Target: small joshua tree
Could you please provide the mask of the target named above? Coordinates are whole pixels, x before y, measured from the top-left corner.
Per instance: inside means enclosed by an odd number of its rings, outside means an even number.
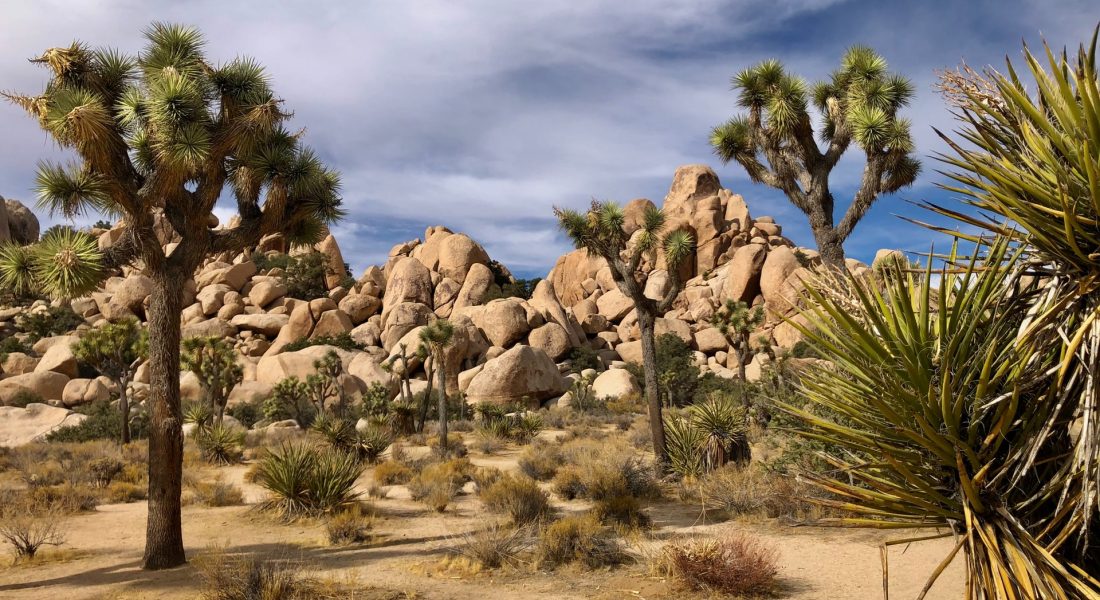
[[[217,424],[222,423],[229,395],[234,387],[242,381],[243,371],[236,358],[238,354],[228,340],[218,337],[194,337],[183,340],[181,351],[181,364],[185,369],[193,372],[198,377],[210,409],[215,414]]]
[[[295,376],[290,376],[276,383],[270,395],[263,405],[264,417],[270,419],[292,417],[302,428],[309,425],[313,415],[310,409],[310,391],[306,383],[301,381]]]
[[[438,404],[440,441],[439,447],[441,456],[448,456],[448,426],[446,380],[447,375],[445,349],[452,344],[455,332],[453,324],[448,319],[438,319],[421,329],[419,336],[422,343],[430,352],[434,365],[434,370],[438,377]]]
[[[716,154],[725,162],[736,161],[745,169],[751,180],[781,190],[807,217],[824,264],[837,269],[844,269],[844,242],[878,197],[911,185],[921,169],[914,157],[909,121],[896,115],[913,96],[913,84],[902,76],[888,73],[886,61],[869,47],[854,46],[845,53],[839,69],[833,72],[829,80],[815,84],[810,91],[802,78],[788,74],[778,60],[768,60],[738,73],[731,83],[739,93],[738,104],[748,112],[714,128],[709,139]],[[864,151],[866,158],[861,183],[838,225],[834,223],[834,200],[828,183],[831,172],[853,141]],[[823,152],[818,145],[808,107],[810,99],[821,114],[824,127],[817,133],[827,145]]]
[[[136,319],[127,319],[116,323],[111,323],[90,330],[72,346],[72,351],[77,360],[89,365],[116,383],[119,388],[119,407],[121,415],[121,443],[125,444],[130,442],[130,417],[129,386],[140,363],[146,358],[148,347],[148,336]]]
[[[149,511],[143,569],[169,568],[185,563],[181,514],[183,438],[179,390],[181,314],[186,282],[209,255],[242,252],[270,233],[282,233],[292,245],[319,242],[326,226],[342,216],[338,177],[286,126],[289,117],[261,65],[248,57],[217,64],[206,59],[202,34],[190,27],[157,23],[145,30],[146,45],[136,56],[106,48],[94,50],[78,42],[48,51],[32,61],[49,69],[51,77],[40,95],[4,94],[28,112],[61,147],[74,150],[78,161],[70,165],[43,163],[36,178],[40,205],[69,218],[91,210],[121,217],[126,226],[120,238],[102,252],[93,237],[61,230],[30,252],[29,259],[15,264],[0,254],[0,260],[28,286],[56,297],[77,297],[90,291],[117,267],[139,263],[153,282],[148,311],[150,392],[149,479]],[[210,215],[219,199],[235,201],[238,218],[229,228],[211,229]],[[177,241],[168,253],[160,236],[167,233]]]
[[[306,378],[305,385],[310,397],[316,408],[317,416],[325,415],[326,403],[329,399],[335,399],[337,412],[342,412],[346,404],[340,378],[344,371],[342,361],[336,352],[330,350],[324,357],[314,362],[315,373],[311,374]]]
[[[590,208],[586,213],[566,209],[554,208],[560,225],[577,247],[586,249],[589,254],[602,257],[610,267],[612,276],[622,293],[633,301],[641,335],[645,389],[655,454],[662,469],[667,468],[668,460],[665,443],[664,428],[657,376],[657,361],[654,335],[656,316],[667,311],[682,287],[678,266],[694,251],[694,240],[690,234],[681,230],[665,232],[665,214],[651,205],[644,213],[640,229],[631,237],[624,231],[625,217],[623,210],[616,203],[593,201]],[[662,298],[655,300],[644,295],[646,274],[641,271],[643,258],[654,259],[658,249],[662,251],[667,269],[669,285]]]
[[[737,356],[738,376],[742,382],[746,382],[746,366],[751,360],[753,355],[750,345],[750,338],[753,331],[764,322],[764,313],[762,307],[752,308],[744,302],[727,299],[724,304],[712,317],[711,322],[729,341]]]

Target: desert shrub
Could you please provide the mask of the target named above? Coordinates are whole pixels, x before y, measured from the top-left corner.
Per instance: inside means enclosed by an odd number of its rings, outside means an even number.
[[[665,405],[682,406],[691,403],[700,375],[699,369],[694,363],[693,351],[689,345],[676,334],[666,333],[657,337],[655,342],[658,389],[658,393]],[[627,367],[644,389],[645,379],[640,365],[631,362]]]
[[[141,501],[147,498],[147,484],[137,484],[125,481],[113,481],[110,485],[105,488],[104,499],[107,503],[128,503]]]
[[[40,395],[30,390],[22,389],[13,395],[9,403],[10,406],[22,408],[35,403],[42,404],[47,403]]]
[[[465,458],[457,458],[446,461],[430,464],[426,466],[409,482],[408,487],[412,499],[422,502],[437,512],[443,512],[465,483],[471,480],[474,469],[473,465]]]
[[[570,371],[579,375],[582,371],[589,369],[600,370],[601,366],[600,360],[597,352],[586,344],[572,348],[568,356],[570,363]]]
[[[5,361],[10,353],[17,352],[27,354],[31,354],[31,348],[19,338],[15,336],[7,336],[0,340],[0,362]]]
[[[358,503],[353,503],[346,508],[337,512],[328,518],[325,523],[326,534],[330,543],[334,545],[345,545],[361,543],[370,539],[369,532],[373,525],[373,517]]]
[[[487,509],[493,512],[508,514],[515,525],[525,525],[539,521],[549,516],[552,512],[547,493],[540,489],[536,482],[528,477],[506,474],[481,491],[480,497]]]
[[[265,418],[263,413],[262,402],[250,401],[237,404],[228,408],[226,412],[240,423],[246,428],[250,429],[258,422]]]
[[[258,268],[262,270],[267,270],[278,268],[283,270],[282,278],[288,289],[288,297],[307,301],[328,296],[328,289],[325,283],[325,278],[329,271],[327,258],[322,252],[311,252],[297,256],[291,256],[284,254],[278,254],[253,258]],[[345,268],[341,275],[350,278]],[[349,290],[351,285],[345,285]]]
[[[354,424],[349,421],[322,412],[318,413],[309,429],[319,434],[332,449],[347,453],[354,451],[357,438],[357,434]]]
[[[58,514],[37,509],[33,506],[21,505],[23,506],[6,506],[0,514],[0,538],[11,545],[17,561],[24,560],[33,560],[40,549],[44,546],[59,546],[65,542],[65,537],[61,529],[61,522]]]
[[[592,513],[604,524],[621,526],[630,529],[638,529],[647,528],[652,521],[642,510],[641,503],[637,498],[627,495],[623,495],[603,499],[598,501],[593,508]]]
[[[86,323],[83,317],[77,314],[68,306],[50,306],[45,310],[25,313],[16,320],[16,329],[27,334],[27,340],[31,345],[43,338],[55,336],[67,333]]]
[[[305,600],[319,597],[313,583],[300,578],[297,565],[286,561],[262,561],[254,557],[229,556],[218,549],[198,558],[195,562],[202,582],[201,599],[206,600]]]
[[[182,407],[182,412],[184,423],[196,425],[196,430],[202,430],[210,427],[214,420],[215,415],[211,406],[207,402],[200,401],[188,403]]]
[[[745,534],[730,534],[715,540],[704,540],[682,543],[670,543],[664,549],[661,559],[663,570],[690,589],[714,591],[737,596],[758,596],[774,593],[778,571],[778,555],[776,550]]]
[[[579,440],[563,446],[562,452],[568,465],[560,469],[554,479],[554,486],[557,493],[567,499],[579,497],[596,501],[626,495],[642,498],[655,498],[660,496],[660,489],[652,468],[641,460],[633,450],[620,445]]]
[[[491,455],[500,451],[506,447],[507,441],[490,427],[480,426],[475,432],[473,444],[472,445],[475,450],[486,455]]]
[[[285,347],[285,351],[289,352],[301,350],[309,347],[326,345],[333,346],[346,350],[365,350],[364,346],[353,339],[350,334],[345,332],[332,336],[305,337],[292,342]]]
[[[464,437],[459,433],[450,432],[447,437],[447,445],[450,457],[465,457],[468,451],[464,441]],[[439,454],[440,450],[439,441],[439,436],[435,435],[427,439],[427,444],[434,454]]]
[[[552,479],[565,462],[559,445],[543,442],[536,442],[524,450],[518,461],[518,466],[521,472],[533,479],[539,481],[547,481]]]
[[[552,481],[552,485],[554,490],[557,495],[566,500],[572,500],[581,497],[585,491],[585,487],[578,467],[574,465],[566,465],[558,470]]]
[[[244,504],[243,492],[235,485],[218,479],[213,481],[196,482],[188,486],[193,501],[199,504],[210,507],[234,506]]]
[[[593,378],[589,377],[581,377],[574,380],[569,391],[571,399],[570,404],[570,408],[574,411],[584,413],[601,413],[606,411],[606,399],[597,397],[592,387]]]
[[[642,396],[637,392],[631,392],[614,398],[609,398],[605,400],[605,407],[607,411],[615,415],[631,415],[635,413],[642,412]],[[625,422],[629,424],[630,420]]]
[[[530,543],[528,531],[523,528],[508,527],[498,523],[494,523],[488,527],[464,534],[459,537],[453,552],[474,561],[484,568],[497,568],[505,564],[515,563],[518,555],[529,547]]]
[[[46,435],[47,442],[85,442],[89,441],[120,438],[122,418],[120,412],[107,401],[100,401],[76,408],[74,412],[87,416],[81,423],[60,428]],[[130,429],[132,439],[142,439],[148,437],[148,413],[132,405]]]
[[[477,425],[470,419],[458,419],[449,421],[448,425],[449,431],[465,433],[469,432],[473,432],[477,429]]]
[[[275,511],[287,518],[328,513],[355,501],[357,494],[354,490],[355,483],[362,470],[354,456],[304,445],[288,444],[272,450],[260,460],[256,476],[256,482],[272,493],[274,497],[262,506]]]
[[[240,462],[243,456],[245,437],[245,432],[230,426],[221,423],[217,423],[209,427],[198,429],[193,438],[204,460],[214,464],[230,464]]]
[[[504,476],[504,472],[500,469],[495,467],[477,467],[472,470],[470,477],[478,487],[479,494],[498,481]]]
[[[125,465],[115,457],[105,456],[93,460],[88,463],[88,469],[91,475],[94,485],[98,487],[107,487],[122,471]]]
[[[574,563],[590,568],[594,568],[624,563],[628,558],[623,549],[621,544],[614,534],[601,525],[598,519],[592,515],[571,515],[551,524],[541,531],[537,546],[537,559],[540,565],[551,568]]]
[[[358,433],[355,449],[359,459],[372,463],[377,462],[379,458],[392,443],[393,438],[389,431],[374,425],[370,425],[363,431]]]
[[[720,467],[731,461],[743,464],[748,462],[750,455],[748,440],[748,422],[747,411],[733,396],[722,394],[713,394],[705,400],[692,405],[682,414],[671,413],[665,416],[666,441],[671,468],[678,474],[685,477],[696,477]]]
[[[56,511],[62,513],[74,513],[94,511],[99,502],[99,498],[87,487],[68,482],[59,485],[39,486],[34,487],[29,490],[30,501],[35,506],[39,506],[48,511]]]
[[[403,463],[392,460],[379,463],[375,466],[373,472],[374,481],[382,485],[392,485],[405,484],[412,478],[414,474],[411,468]]]

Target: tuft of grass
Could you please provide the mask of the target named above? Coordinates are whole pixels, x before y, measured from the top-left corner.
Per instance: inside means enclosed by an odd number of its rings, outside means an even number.
[[[546,567],[553,568],[567,564],[578,564],[588,568],[596,568],[624,563],[629,559],[620,542],[609,530],[602,526],[594,514],[568,516],[544,528],[540,534],[536,552],[539,565]]]
[[[429,464],[422,469],[420,473],[409,482],[408,487],[412,499],[422,502],[437,512],[443,512],[450,503],[459,492],[464,484],[470,480],[475,469],[468,459],[462,458],[456,458],[447,461]]]
[[[231,556],[220,550],[215,550],[200,557],[195,561],[202,583],[201,599],[206,600],[285,600],[303,600],[316,598],[313,582],[301,578],[298,564],[287,561],[264,561],[252,556]]]
[[[547,493],[540,489],[535,481],[525,476],[517,476],[505,474],[481,491],[480,498],[487,508],[493,512],[508,514],[514,525],[522,526],[538,522],[550,516],[553,512]]]
[[[347,545],[360,543],[370,540],[369,532],[373,525],[374,517],[359,503],[353,503],[346,508],[337,512],[326,520],[325,525],[326,535],[331,545]]]
[[[757,596],[769,594],[775,591],[778,571],[778,555],[775,549],[746,534],[740,533],[727,535],[713,540],[700,540],[666,545],[660,558],[660,568],[690,589],[724,593],[735,596]]]
[[[565,460],[559,445],[546,442],[536,441],[524,450],[518,461],[519,470],[536,481],[547,481],[552,479],[563,465]]]
[[[622,527],[631,530],[644,529],[650,527],[651,519],[642,510],[640,501],[633,496],[623,495],[599,500],[593,508],[593,514],[604,524]]]
[[[212,507],[234,506],[244,504],[243,492],[236,486],[219,479],[212,481],[197,482],[189,485],[188,488],[192,495],[193,501],[205,506]]]
[[[468,559],[487,569],[495,569],[507,564],[511,565],[517,563],[517,556],[531,546],[530,535],[527,529],[510,527],[494,522],[488,527],[464,534],[459,537],[452,552]]]
[[[398,485],[408,483],[414,474],[411,468],[403,463],[392,460],[389,460],[376,465],[373,470],[373,476],[376,483],[383,485]]]

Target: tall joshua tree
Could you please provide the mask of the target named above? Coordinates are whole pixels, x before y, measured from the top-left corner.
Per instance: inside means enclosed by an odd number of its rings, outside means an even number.
[[[641,227],[632,237],[623,230],[625,216],[621,207],[615,203],[593,201],[587,213],[566,209],[554,208],[560,225],[578,248],[585,248],[589,254],[604,258],[610,267],[612,276],[621,292],[634,302],[641,336],[645,390],[655,455],[662,469],[667,468],[668,460],[658,382],[657,363],[654,334],[656,317],[666,311],[680,291],[682,285],[677,266],[694,251],[694,240],[690,234],[681,230],[665,231],[665,214],[657,208],[649,207],[643,215]],[[644,293],[646,274],[641,270],[643,258],[654,259],[657,249],[662,250],[669,278],[668,288],[660,299],[649,298]]]
[[[193,337],[183,340],[181,351],[181,364],[183,368],[192,372],[197,376],[218,424],[222,423],[229,396],[234,387],[243,380],[243,370],[236,358],[237,353],[229,341],[219,337]]]
[[[124,219],[126,226],[121,238],[101,253],[87,236],[69,235],[52,240],[22,272],[38,288],[59,297],[84,295],[112,270],[127,264],[140,265],[154,283],[148,311],[151,419],[149,450],[149,507],[144,569],[166,568],[185,563],[180,508],[183,440],[179,390],[180,318],[185,283],[209,255],[238,252],[257,243],[263,235],[282,231],[293,245],[317,241],[325,226],[341,216],[338,175],[329,169],[285,127],[288,118],[262,67],[253,59],[239,58],[223,64],[210,63],[203,53],[204,39],[191,27],[156,23],[145,30],[146,46],[136,57],[110,49],[93,50],[80,43],[48,50],[33,62],[47,67],[52,75],[40,96],[5,94],[11,100],[28,111],[60,146],[74,150],[78,161],[68,165],[42,163],[37,181],[40,206],[67,217],[93,210]],[[232,227],[211,230],[209,216],[227,184],[240,218]],[[179,241],[168,253],[156,234],[162,218]]]
[[[817,83],[809,91],[805,80],[787,73],[780,61],[768,60],[738,73],[731,82],[738,93],[738,105],[747,111],[714,128],[709,141],[722,162],[736,161],[745,169],[751,180],[781,190],[807,217],[824,264],[837,268],[844,268],[843,243],[878,198],[912,184],[921,167],[914,157],[909,121],[896,115],[913,97],[913,84],[903,76],[887,73],[887,62],[871,48],[855,45],[845,53],[840,66],[827,81]],[[864,151],[866,159],[860,184],[839,223],[834,222],[834,199],[828,182],[832,170],[853,142]],[[808,107],[810,99],[820,113],[823,125],[818,134],[825,144],[824,150],[818,145]]]
[[[121,443],[125,444],[130,442],[130,409],[128,388],[141,361],[146,358],[148,346],[148,337],[136,319],[126,319],[117,323],[112,323],[92,329],[72,345],[72,352],[78,360],[91,366],[107,377],[113,380],[119,387],[119,407],[121,415]]]
[[[446,365],[446,348],[451,345],[455,332],[453,324],[448,319],[437,319],[420,331],[419,337],[422,343],[430,352],[434,366],[434,370],[438,377],[438,410],[439,416],[440,452],[443,457],[448,455],[448,425],[446,383],[447,372]]]

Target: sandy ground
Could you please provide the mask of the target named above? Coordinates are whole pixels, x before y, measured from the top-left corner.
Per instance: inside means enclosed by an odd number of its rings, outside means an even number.
[[[371,501],[379,513],[370,543],[346,547],[329,547],[319,522],[279,523],[247,506],[212,508],[192,506],[184,507],[184,533],[188,556],[193,559],[220,546],[233,553],[253,553],[267,557],[300,560],[311,575],[349,584],[364,590],[362,598],[392,599],[408,598],[485,600],[487,592],[496,600],[528,598],[690,598],[670,583],[649,574],[644,559],[670,537],[707,536],[730,530],[746,530],[775,547],[780,556],[781,599],[863,600],[883,597],[879,547],[883,541],[913,534],[786,526],[771,522],[700,523],[698,510],[674,502],[657,503],[645,509],[655,523],[651,531],[631,543],[639,558],[638,564],[591,572],[569,569],[546,573],[523,567],[480,574],[453,574],[439,566],[458,535],[484,526],[488,519],[475,496],[462,496],[441,516],[408,499],[403,487],[391,489],[389,498]],[[200,584],[198,571],[191,565],[162,572],[143,572],[139,567],[144,541],[146,504],[101,505],[96,512],[67,519],[67,545],[33,564],[0,567],[0,599],[168,599],[197,598]],[[950,538],[894,547],[890,550],[890,581],[892,598],[916,598],[928,574],[953,546]],[[928,595],[930,599],[962,598],[963,568],[955,561]],[[220,476],[241,486],[249,503],[262,500],[264,491],[243,481],[245,466],[219,468]],[[476,464],[514,468],[514,451],[501,456],[472,458]],[[563,511],[582,510],[583,502],[558,503]]]

